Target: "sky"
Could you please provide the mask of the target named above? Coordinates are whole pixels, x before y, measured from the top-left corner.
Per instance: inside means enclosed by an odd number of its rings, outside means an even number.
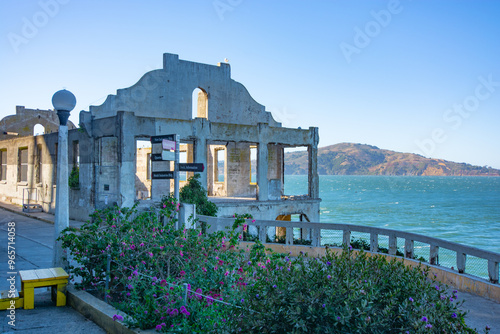
[[[144,0],[140,1],[74,0],[1,0],[0,8],[0,119],[15,112],[15,105],[43,109],[52,108],[51,99],[55,92],[64,88],[75,93],[78,102],[69,119],[78,124],[78,112],[103,103],[107,95],[135,84],[146,71],[162,68],[162,53],[177,53],[181,59],[215,65],[227,58],[231,66],[232,78],[245,86],[256,101],[264,105],[284,127],[319,127],[320,147],[343,142],[361,143],[401,152],[416,153],[428,157],[500,168],[500,1],[476,0],[395,1],[243,0]]]

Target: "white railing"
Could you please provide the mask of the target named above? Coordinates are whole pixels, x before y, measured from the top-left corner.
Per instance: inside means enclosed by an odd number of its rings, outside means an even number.
[[[370,248],[370,252],[379,252],[379,236],[388,236],[388,255],[396,255],[398,248],[398,239],[404,239],[404,257],[414,259],[415,255],[415,250],[414,243],[419,242],[428,245],[429,249],[428,262],[432,265],[442,265],[439,261],[439,257],[440,249],[446,249],[456,254],[456,270],[461,274],[475,274],[467,270],[466,272],[467,256],[471,256],[486,260],[480,266],[488,266],[480,269],[488,272],[488,278],[491,283],[499,284],[499,272],[500,254],[493,252],[436,238],[414,233],[382,228],[347,224],[322,223],[310,222],[297,222],[262,220],[253,220],[247,219],[246,224],[249,226],[256,226],[258,233],[258,238],[262,243],[266,242],[268,228],[275,227],[286,228],[285,241],[285,245],[293,245],[294,241],[293,228],[308,229],[311,246],[316,247],[322,247],[322,231],[342,231],[342,244],[349,248],[351,242],[351,236],[352,232],[358,232],[370,234],[369,242]],[[211,217],[198,215],[199,222],[206,223],[209,227],[208,232],[220,230],[233,226],[235,218],[227,218]],[[454,265],[449,267],[454,269]]]

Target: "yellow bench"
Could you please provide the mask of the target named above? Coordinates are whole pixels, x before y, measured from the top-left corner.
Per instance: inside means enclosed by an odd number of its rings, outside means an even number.
[[[66,306],[66,298],[65,291],[69,276],[65,271],[65,270],[59,267],[59,268],[40,269],[32,270],[18,271],[21,279],[21,293],[24,300],[24,309],[34,309],[34,288],[43,287],[52,287],[52,300],[56,302],[56,306]]]

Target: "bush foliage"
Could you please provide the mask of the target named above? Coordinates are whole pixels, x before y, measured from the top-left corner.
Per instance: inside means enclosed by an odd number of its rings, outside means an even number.
[[[107,296],[114,306],[128,315],[123,321],[133,327],[152,328],[162,332],[189,333],[466,333],[476,333],[464,324],[464,313],[457,308],[456,294],[434,280],[425,267],[410,268],[397,261],[388,261],[382,256],[369,256],[363,252],[354,252],[347,249],[337,254],[329,250],[323,258],[309,258],[303,254],[293,257],[289,254],[273,253],[257,242],[247,251],[237,249],[250,215],[236,216],[233,228],[211,234],[204,234],[198,229],[175,229],[175,215],[178,205],[173,198],[165,198],[161,204],[145,212],[138,212],[135,208],[127,209],[112,208],[95,212],[87,223],[78,231],[69,227],[62,238],[64,247],[68,247],[76,264],[70,268],[72,278],[80,280],[77,286],[89,290],[102,297]],[[107,256],[111,259],[109,289],[105,289]],[[122,320],[118,314],[115,319]]]
[[[186,203],[192,204],[196,204],[196,213],[200,215],[212,216],[216,216],[218,210],[216,205],[212,202],[208,200],[207,195],[207,191],[203,187],[201,183],[198,179],[200,178],[200,174],[194,174],[194,176],[189,178],[188,182],[185,186],[180,189],[179,197],[181,202]]]

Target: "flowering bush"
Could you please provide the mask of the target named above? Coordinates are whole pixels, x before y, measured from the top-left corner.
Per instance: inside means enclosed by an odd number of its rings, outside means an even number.
[[[95,212],[90,221],[79,230],[67,229],[62,238],[64,246],[69,248],[77,265],[69,269],[73,278],[80,277],[79,287],[92,291],[102,297],[107,296],[113,305],[128,315],[124,319],[118,314],[114,319],[135,327],[156,329],[161,332],[192,333],[249,333],[424,333],[475,333],[464,324],[464,313],[457,308],[456,294],[430,278],[428,271],[422,267],[410,268],[397,261],[388,262],[384,257],[371,256],[346,249],[338,255],[328,250],[326,257],[316,259],[301,255],[297,257],[270,252],[258,241],[246,252],[237,248],[250,215],[236,216],[233,228],[225,232],[205,234],[196,229],[175,229],[175,215],[178,205],[173,198],[165,198],[160,205],[139,213],[136,208],[126,209],[113,208]],[[111,258],[109,288],[105,289],[107,257]]]

